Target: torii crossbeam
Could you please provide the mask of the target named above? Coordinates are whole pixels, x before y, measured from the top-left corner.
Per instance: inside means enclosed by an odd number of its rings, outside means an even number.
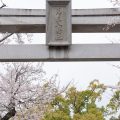
[[[120,9],[118,8],[105,8],[103,9],[76,9],[72,10],[72,16],[71,14],[72,24],[72,32],[75,33],[95,33],[102,32],[100,33],[111,32],[120,32]],[[45,33],[46,31],[46,10],[40,9],[12,9],[4,8],[0,10],[0,32],[20,33]],[[102,29],[107,26],[106,25],[114,23],[117,24],[111,29],[106,30]]]
[[[55,47],[52,43],[52,46],[46,45],[1,45],[0,48],[1,53],[0,54],[0,60],[1,62],[5,62],[10,61],[10,62],[17,61],[25,61],[23,62],[30,61],[119,61],[120,59],[120,45],[118,44],[81,44],[71,45],[73,44],[63,46],[55,45]],[[107,9],[88,9],[84,10],[82,9],[76,10],[72,10],[71,19],[71,27],[72,27],[71,31],[74,33],[96,33],[103,32],[101,33],[110,32],[120,32],[120,10],[116,8],[112,8]],[[0,12],[0,32],[21,33],[45,33],[46,31],[46,10],[21,9],[1,9]],[[114,23],[116,24],[110,29],[106,30],[104,28],[109,24],[111,24]],[[60,0],[46,0],[48,1],[46,2],[53,1],[51,5],[55,5],[53,2],[59,2]],[[57,3],[57,6],[60,7],[64,3],[60,3],[60,5]],[[69,0],[62,0],[63,1],[71,1]],[[60,25],[63,24],[61,21]],[[64,9],[62,8],[63,9],[63,13],[64,13]],[[60,38],[60,36],[57,37]],[[58,18],[60,17],[59,15]]]

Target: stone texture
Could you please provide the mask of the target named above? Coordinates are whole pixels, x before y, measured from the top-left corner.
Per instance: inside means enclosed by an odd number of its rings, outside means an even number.
[[[67,46],[71,44],[71,38],[72,30],[71,25],[72,27],[71,21],[72,17],[71,19],[71,0],[47,0],[46,15],[47,15],[46,20],[47,25],[46,26],[46,41],[47,45],[52,46]]]

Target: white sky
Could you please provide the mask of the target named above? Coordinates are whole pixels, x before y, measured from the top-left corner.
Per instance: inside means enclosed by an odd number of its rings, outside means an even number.
[[[107,85],[115,85],[120,79],[119,80],[120,75],[120,71],[115,68],[114,68],[109,64],[120,64],[120,62],[53,62],[51,63],[47,62],[44,67],[47,72],[48,76],[50,76],[56,73],[60,74],[59,75],[59,79],[61,83],[61,85],[66,85],[69,81],[73,80],[75,85],[80,89],[84,89],[88,86],[89,82],[95,79],[97,79],[101,81],[103,83]],[[73,34],[73,43],[108,43],[112,40],[119,40],[119,36],[120,37],[118,34]],[[45,9],[45,0],[3,0],[3,2],[5,2],[9,8],[17,8],[36,9]],[[110,0],[72,0],[72,8],[75,9],[97,8],[110,8],[114,6],[108,1]],[[34,35],[34,40],[38,42],[42,39],[44,44],[45,36],[45,34]]]
[[[46,1],[44,0],[2,0],[9,6],[7,7],[14,8],[19,8],[32,9],[30,8],[35,9],[45,9],[45,7]],[[74,9],[78,9],[93,8],[109,8],[114,6],[108,1],[110,0],[72,0],[72,8]]]

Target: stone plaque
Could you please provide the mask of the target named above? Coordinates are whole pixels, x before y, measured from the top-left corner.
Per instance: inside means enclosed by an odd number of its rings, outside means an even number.
[[[72,27],[71,22],[71,0],[47,0],[46,15],[47,13],[46,22],[47,22],[46,27],[46,41],[48,46],[67,46],[71,44],[71,34],[72,30],[71,25]]]

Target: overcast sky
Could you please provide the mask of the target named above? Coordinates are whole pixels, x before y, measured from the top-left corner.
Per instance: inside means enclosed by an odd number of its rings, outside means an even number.
[[[2,0],[9,6],[7,7],[14,8],[19,8],[32,9],[30,8],[37,9],[45,9],[46,0]],[[112,5],[109,1],[111,0],[72,0],[72,8],[75,9],[79,9],[94,8],[108,8],[113,7],[113,3]]]
[[[97,79],[101,82],[107,85],[115,85],[120,79],[120,71],[115,68],[113,68],[111,64],[120,64],[120,62],[54,62],[50,63],[49,62],[45,63],[44,67],[47,72],[47,75],[50,76],[56,73],[58,73],[60,82],[62,86],[66,84],[70,81],[74,81],[74,84],[80,89],[84,89],[88,86],[89,82],[95,79]],[[73,39],[73,43],[109,43],[114,40],[117,41],[119,40],[120,36],[120,35],[116,34],[74,34],[72,35]],[[36,9],[45,9],[45,0],[3,0],[3,2],[5,2],[9,8],[17,8]],[[97,8],[110,8],[114,6],[108,1],[110,0],[72,0],[72,8],[75,9]],[[34,37],[34,42],[32,43],[39,43],[39,41],[43,41],[44,44],[45,40],[45,34],[36,34]]]

